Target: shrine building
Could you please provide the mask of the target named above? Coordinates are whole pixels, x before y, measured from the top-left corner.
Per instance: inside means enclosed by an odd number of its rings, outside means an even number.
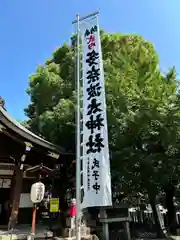
[[[64,149],[53,144],[34,134],[21,125],[8,114],[4,107],[4,101],[0,97],[0,225],[6,225],[13,229],[16,223],[31,223],[32,207],[34,206],[30,200],[30,189],[32,184],[38,180],[38,177],[43,177],[54,169],[59,162],[60,156],[64,153]],[[37,172],[39,168],[41,171]]]

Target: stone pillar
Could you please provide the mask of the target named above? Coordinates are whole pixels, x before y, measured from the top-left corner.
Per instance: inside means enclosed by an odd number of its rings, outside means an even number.
[[[20,160],[16,163],[15,167],[12,182],[13,180],[12,187],[13,188],[11,191],[12,197],[11,195],[12,202],[10,203],[11,205],[11,211],[8,226],[8,230],[12,229],[14,228],[16,224],[18,219],[19,207],[20,197],[22,188],[23,180],[23,170],[24,162],[26,158],[27,154],[31,149],[28,145],[30,144],[26,144],[26,147],[25,152],[22,156]]]
[[[126,222],[125,223],[125,229],[127,237],[128,240],[131,240],[131,236],[130,231],[129,221],[128,221]]]
[[[107,215],[106,210],[102,207],[100,210],[100,219],[103,219],[102,224],[102,231],[103,239],[105,240],[109,240],[109,228],[107,220],[106,222],[107,218]]]
[[[94,221],[93,223],[94,219],[92,221],[91,215],[88,210],[88,208],[86,208],[82,210],[81,223],[82,226],[89,227],[94,227]]]

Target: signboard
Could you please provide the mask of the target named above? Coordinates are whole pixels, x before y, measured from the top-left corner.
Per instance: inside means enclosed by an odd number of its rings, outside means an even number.
[[[43,183],[39,182],[36,182],[38,183],[34,183],[31,187],[31,191],[30,196],[32,202],[35,203],[39,203],[43,200],[45,192],[45,187]]]
[[[19,208],[32,208],[33,206],[33,204],[30,198],[30,194],[28,193],[21,193],[20,199]]]
[[[0,178],[0,188],[10,188],[11,186],[11,179],[6,179]],[[2,171],[4,171],[3,169]]]
[[[83,162],[83,181],[84,199],[83,197],[81,208],[84,208],[98,206],[111,206],[112,204],[111,184],[110,167],[109,156],[108,135],[106,111],[105,91],[104,82],[104,75],[99,28],[96,17],[90,21],[83,21],[80,26],[83,56],[83,145]]]
[[[50,201],[50,212],[59,212],[59,198],[51,198]]]
[[[166,229],[165,228],[163,215],[160,210],[160,206],[161,208],[160,204],[156,204],[156,208],[159,221],[160,225],[160,226],[164,233],[166,234]]]

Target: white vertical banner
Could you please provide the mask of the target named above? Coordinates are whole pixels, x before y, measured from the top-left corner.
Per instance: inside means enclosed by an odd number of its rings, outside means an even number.
[[[111,182],[110,167],[109,155],[108,136],[105,95],[104,76],[102,56],[100,36],[99,26],[96,17],[88,21],[82,21],[80,28],[83,56],[83,157],[83,181],[84,195],[81,207],[82,208],[97,206],[112,206]]]

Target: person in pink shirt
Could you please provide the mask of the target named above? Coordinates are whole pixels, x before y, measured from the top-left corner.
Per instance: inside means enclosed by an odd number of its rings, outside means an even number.
[[[71,206],[69,212],[70,217],[71,221],[71,229],[75,228],[75,224],[76,214],[76,199],[73,198],[71,201]]]

